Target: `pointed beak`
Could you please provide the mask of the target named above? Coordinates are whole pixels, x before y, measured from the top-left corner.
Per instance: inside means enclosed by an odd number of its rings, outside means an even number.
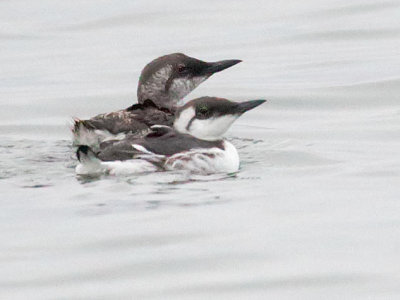
[[[235,65],[241,62],[241,60],[231,59],[233,60],[226,60],[215,62],[207,63],[207,67],[204,69],[202,73],[204,74],[211,75],[218,72],[222,71]]]
[[[239,102],[236,109],[237,111],[237,113],[242,114],[260,105],[265,102],[267,101],[262,99],[260,100],[252,100],[240,103]]]

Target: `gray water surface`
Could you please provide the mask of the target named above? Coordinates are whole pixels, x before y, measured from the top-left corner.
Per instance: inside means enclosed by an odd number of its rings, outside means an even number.
[[[400,1],[363,0],[305,1],[104,1],[2,0],[0,7],[0,299],[400,299],[400,294],[400,53]],[[179,51],[209,61],[233,58],[243,59],[243,63],[214,76],[189,95],[189,99],[204,95],[225,97],[236,101],[265,98],[268,102],[239,119],[228,132],[227,138],[237,146],[242,161],[240,173],[227,175],[191,176],[184,173],[159,173],[129,177],[77,178],[74,173],[76,163],[70,139],[69,123],[74,116],[83,118],[129,106],[134,102],[138,77],[143,66],[156,56]]]

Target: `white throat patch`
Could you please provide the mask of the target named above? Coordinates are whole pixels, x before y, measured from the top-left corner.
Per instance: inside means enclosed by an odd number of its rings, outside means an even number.
[[[189,107],[180,112],[179,117],[175,120],[174,127],[176,130],[182,133],[187,133],[197,138],[204,140],[216,140],[221,139],[223,134],[228,130],[231,125],[238,117],[238,115],[226,115],[208,119],[195,119],[195,110],[193,107]]]
[[[200,139],[207,140],[211,140],[209,141],[221,139],[224,133],[228,130],[232,123],[236,120],[238,116],[234,115],[225,115],[217,117],[208,119],[194,119],[191,124],[189,130],[188,130],[190,134]]]

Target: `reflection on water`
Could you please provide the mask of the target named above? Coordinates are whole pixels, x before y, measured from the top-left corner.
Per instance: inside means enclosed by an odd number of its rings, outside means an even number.
[[[1,195],[0,224],[1,244],[0,293],[2,299],[379,299],[398,299],[399,255],[399,157],[399,46],[400,26],[398,1],[316,1],[175,1],[167,4],[161,1],[49,1],[0,1],[0,183]],[[240,57],[245,62],[211,78],[188,97],[212,95],[238,100],[266,98],[269,102],[240,119],[229,132],[228,138],[239,150],[242,168],[237,174],[193,175],[182,172],[161,172],[124,177],[103,176],[98,178],[77,177],[74,173],[75,155],[71,145],[68,125],[73,116],[84,117],[129,106],[135,100],[136,82],[142,67],[155,56],[179,51],[208,61]]]

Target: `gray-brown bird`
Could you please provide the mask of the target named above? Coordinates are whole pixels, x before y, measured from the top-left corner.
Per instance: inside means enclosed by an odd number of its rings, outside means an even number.
[[[171,126],[173,123],[173,116],[178,104],[182,99],[213,74],[219,72],[239,63],[242,61],[236,59],[213,62],[205,62],[201,60],[187,56],[181,53],[172,53],[158,58],[149,63],[142,71],[139,80],[137,95],[138,103],[131,106],[125,109],[109,113],[101,114],[87,120],[83,120],[75,119],[73,129],[73,144],[77,146],[82,145],[86,145],[97,150],[101,142],[109,140],[122,139],[129,135],[140,137],[149,132],[150,126],[157,125],[164,125]]]

